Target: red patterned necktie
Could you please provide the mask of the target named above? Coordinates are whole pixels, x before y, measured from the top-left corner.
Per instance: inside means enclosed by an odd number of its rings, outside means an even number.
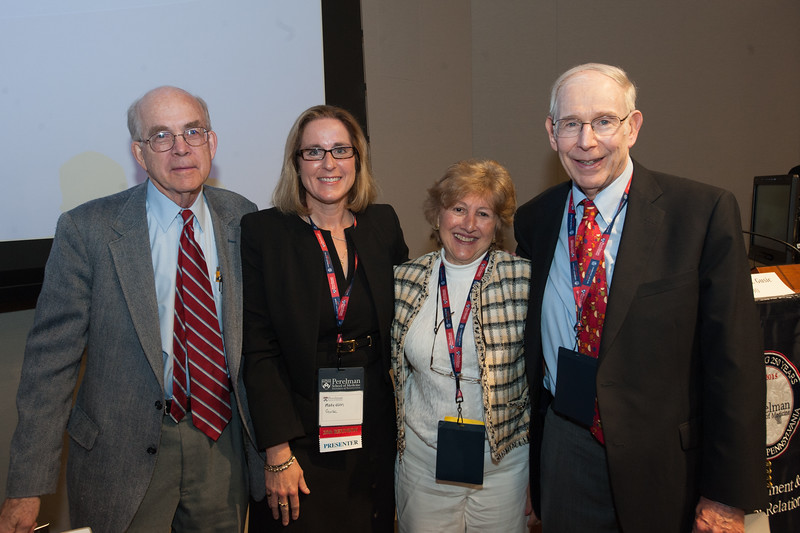
[[[598,357],[603,325],[605,316],[607,299],[607,288],[605,272],[605,263],[602,259],[597,268],[594,279],[589,289],[583,305],[578,336],[578,351],[594,358]],[[599,245],[602,234],[595,219],[598,212],[597,208],[591,200],[586,199],[581,202],[585,208],[582,219],[576,233],[576,252],[579,264],[579,272],[582,279],[588,267],[595,250]],[[596,400],[595,398],[595,411],[591,433],[600,443],[605,443]]]
[[[180,240],[176,281],[175,313],[173,343],[174,360],[173,367],[173,401],[170,408],[170,416],[177,422],[184,418],[187,409],[186,372],[189,368],[192,419],[195,426],[213,440],[217,440],[231,418],[230,391],[222,338],[206,263],[202,252],[194,237],[193,223],[194,215],[189,209],[180,211],[184,222]]]

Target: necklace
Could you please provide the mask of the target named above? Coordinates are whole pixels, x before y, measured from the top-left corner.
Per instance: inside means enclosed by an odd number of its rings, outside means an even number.
[[[346,278],[349,264],[348,259],[348,251],[346,248],[343,253],[339,253],[337,249],[338,258],[339,258],[343,273]]]
[[[333,234],[333,230],[325,230],[329,232],[332,239],[342,242],[346,242],[346,238],[342,238],[338,237]],[[307,215],[303,220],[310,224],[312,223],[310,215]],[[354,222],[355,221],[355,217],[353,217]]]
[[[337,254],[340,260],[340,262],[343,266],[347,265],[348,249],[346,246],[341,252],[337,247]],[[346,239],[338,239],[337,237],[337,241],[338,240],[344,241]]]
[[[336,247],[336,252],[342,266],[346,275],[348,263],[347,259],[348,257],[348,249],[345,244],[343,251],[339,251],[338,247]],[[325,230],[329,232],[331,238],[337,241],[343,242],[347,243],[346,237],[341,238],[334,235],[332,230]],[[304,221],[318,229],[314,224],[309,214],[304,217],[302,217]],[[351,214],[353,221],[353,226],[356,223],[355,216]]]

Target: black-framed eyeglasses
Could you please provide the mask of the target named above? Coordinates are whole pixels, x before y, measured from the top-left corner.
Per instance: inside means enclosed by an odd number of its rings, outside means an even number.
[[[207,143],[209,130],[202,128],[188,128],[180,134],[174,134],[168,131],[161,131],[151,135],[148,139],[141,141],[149,145],[152,150],[156,152],[165,152],[170,150],[175,144],[177,137],[182,137],[187,144],[194,147],[198,147]]]
[[[339,146],[328,150],[321,148],[309,148],[297,150],[297,154],[304,160],[309,161],[320,161],[324,159],[329,152],[334,159],[348,159],[354,157],[357,151],[354,146]]]
[[[552,122],[554,129],[554,136],[562,138],[568,138],[578,136],[582,130],[584,125],[590,125],[596,136],[608,136],[614,134],[625,120],[631,115],[630,111],[626,116],[621,118],[617,116],[607,115],[598,117],[589,122],[583,122],[574,117],[570,118],[560,119]]]

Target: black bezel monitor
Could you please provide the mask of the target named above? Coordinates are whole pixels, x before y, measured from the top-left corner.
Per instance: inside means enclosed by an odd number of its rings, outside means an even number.
[[[798,233],[798,209],[800,205],[800,175],[777,175],[773,176],[758,176],[754,178],[750,235],[749,258],[764,265],[775,265],[796,263],[800,262],[800,255],[789,247],[793,246],[796,250],[800,237]]]

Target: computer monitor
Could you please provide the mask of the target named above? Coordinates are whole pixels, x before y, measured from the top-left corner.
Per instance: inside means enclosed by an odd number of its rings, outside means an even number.
[[[800,175],[778,175],[776,176],[758,176],[754,178],[749,256],[752,260],[765,265],[774,265],[796,263],[800,262],[800,254],[795,251],[800,240],[798,210],[800,206]]]

